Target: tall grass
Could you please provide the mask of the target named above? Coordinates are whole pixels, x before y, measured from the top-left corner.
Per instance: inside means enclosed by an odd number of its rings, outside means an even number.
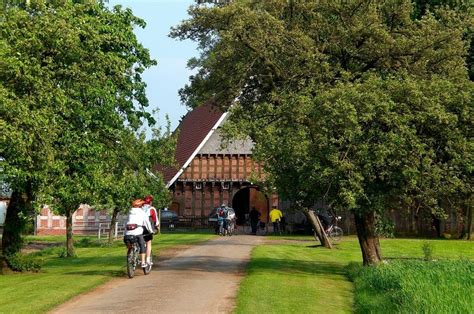
[[[348,266],[348,273],[355,286],[355,307],[356,313],[372,313],[385,312],[390,313],[394,312],[401,313],[471,313],[474,309],[474,261],[467,260],[447,260],[433,261],[411,260],[394,260],[376,267],[363,267],[358,264],[353,263]]]

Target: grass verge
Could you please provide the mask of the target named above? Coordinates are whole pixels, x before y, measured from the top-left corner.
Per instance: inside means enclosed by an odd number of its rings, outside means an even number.
[[[114,242],[111,246],[99,244],[93,240],[91,247],[76,247],[77,258],[59,258],[58,254],[62,247],[53,247],[34,253],[44,260],[43,269],[38,273],[16,273],[0,276],[0,313],[40,313],[45,312],[57,305],[63,303],[74,296],[89,290],[116,277],[125,276],[125,247],[120,239]],[[154,254],[159,255],[160,251],[167,248],[198,243],[215,237],[211,234],[175,233],[156,235],[153,241]],[[46,242],[65,242],[65,237],[48,237],[39,239]],[[36,239],[28,237],[27,241],[33,241]]]
[[[364,267],[352,263],[348,268],[350,277],[353,281],[355,286],[355,313],[377,313],[381,312],[396,313],[470,313],[474,308],[474,261],[468,260],[449,260],[433,261],[411,260],[395,260],[377,267]]]
[[[347,237],[331,251],[316,245],[312,237],[269,237],[273,242],[256,247],[252,253],[252,257],[247,270],[247,276],[242,282],[238,292],[236,313],[302,313],[306,312],[315,313],[353,313],[361,287],[353,284],[348,276],[348,264],[361,265],[361,253],[356,237]],[[474,259],[474,243],[465,241],[447,240],[389,239],[385,239],[381,241],[383,255],[394,264],[401,260],[420,259],[420,264],[424,254],[422,248],[427,241],[432,249],[433,258],[440,259]],[[365,309],[361,312],[381,312],[375,309]],[[445,303],[456,302],[453,298]],[[374,293],[367,297],[378,297]],[[427,282],[428,286],[434,284]]]

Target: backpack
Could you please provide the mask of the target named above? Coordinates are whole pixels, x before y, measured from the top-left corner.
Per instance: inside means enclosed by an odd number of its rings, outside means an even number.
[[[218,216],[221,217],[225,217],[226,215],[225,210],[222,208],[220,208],[218,212]]]

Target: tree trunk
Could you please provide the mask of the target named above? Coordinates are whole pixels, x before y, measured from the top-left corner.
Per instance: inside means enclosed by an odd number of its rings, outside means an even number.
[[[158,223],[158,228],[157,233],[160,234],[161,234],[161,209],[157,209],[157,211],[158,217],[157,217],[159,224]]]
[[[313,228],[317,237],[323,246],[327,248],[332,249],[332,245],[325,232],[318,217],[314,213],[314,211],[310,210],[308,211],[307,212],[307,217]]]
[[[22,243],[21,233],[23,230],[25,224],[20,214],[27,206],[27,200],[23,197],[23,193],[17,191],[13,191],[7,209],[2,239],[2,251],[4,256],[10,255],[20,251]]]
[[[362,254],[363,260],[363,265],[376,265],[382,261],[381,250],[378,236],[375,233],[375,214],[373,211],[368,213],[356,213],[354,214],[357,233]]]
[[[72,257],[76,254],[74,254],[73,239],[72,217],[73,213],[71,210],[67,210],[66,213],[66,243],[67,257]]]
[[[108,242],[110,245],[113,241],[114,234],[117,217],[119,210],[116,206],[113,211],[110,225],[108,237]]]
[[[473,227],[473,221],[474,219],[472,201],[468,201],[470,202],[467,202],[467,210],[466,237],[467,240],[471,240],[472,239]]]

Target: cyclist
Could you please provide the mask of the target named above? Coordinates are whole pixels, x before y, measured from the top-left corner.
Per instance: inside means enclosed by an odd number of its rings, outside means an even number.
[[[132,207],[129,213],[126,225],[126,229],[124,237],[124,242],[127,243],[128,236],[133,236],[137,237],[140,249],[140,255],[142,268],[146,268],[148,266],[145,259],[146,253],[144,234],[151,232],[152,228],[148,217],[142,208],[145,202],[141,199],[138,199],[132,202]]]
[[[158,217],[157,211],[155,207],[152,206],[153,199],[153,195],[149,195],[144,198],[144,204],[142,208],[143,210],[149,218],[150,223],[154,230],[150,230],[150,233],[146,234],[143,236],[146,243],[146,261],[148,264],[152,264],[151,260],[152,244],[153,235],[153,231],[158,229],[160,223]]]
[[[219,206],[217,209],[217,216],[219,228],[219,234],[222,235],[223,235],[225,230],[227,230],[227,226],[228,222],[227,220],[228,212],[227,208],[225,204],[222,204],[220,208]]]

